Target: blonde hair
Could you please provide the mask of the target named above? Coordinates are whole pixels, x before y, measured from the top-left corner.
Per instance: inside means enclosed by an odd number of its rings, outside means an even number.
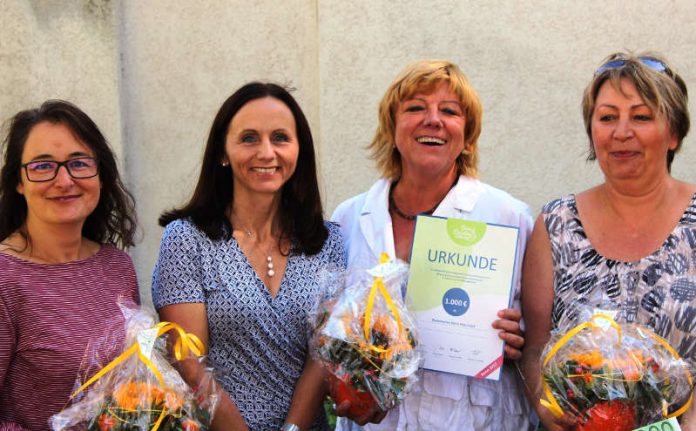
[[[379,105],[378,116],[378,126],[374,137],[368,148],[371,152],[370,157],[375,161],[383,177],[393,180],[400,178],[402,171],[401,156],[395,144],[395,113],[399,104],[419,92],[431,92],[442,82],[448,82],[451,91],[457,95],[465,116],[464,149],[456,161],[458,173],[472,177],[478,177],[478,147],[477,142],[481,131],[482,115],[482,106],[478,95],[469,83],[466,77],[456,64],[443,60],[422,60],[408,66],[398,75],[388,88]]]
[[[658,54],[652,53],[645,53],[635,54],[627,52],[617,52],[607,57],[603,62],[584,92],[582,105],[583,109],[583,117],[587,134],[589,138],[589,151],[588,160],[595,160],[596,156],[592,140],[592,116],[594,112],[597,96],[604,83],[609,81],[616,90],[623,93],[621,86],[621,80],[625,78],[631,81],[644,102],[655,112],[665,117],[672,133],[676,135],[678,143],[676,149],[668,151],[666,163],[669,171],[675,154],[680,149],[683,138],[687,135],[690,127],[690,120],[688,108],[688,95],[685,83],[681,77],[675,73],[664,58]],[[655,70],[656,66],[664,66],[664,70]],[[611,62],[617,62],[615,66]]]

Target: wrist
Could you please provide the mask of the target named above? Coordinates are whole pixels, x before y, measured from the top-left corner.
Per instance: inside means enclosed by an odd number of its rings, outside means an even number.
[[[280,429],[280,431],[301,431],[300,427],[297,425],[292,423],[286,422],[285,422]]]

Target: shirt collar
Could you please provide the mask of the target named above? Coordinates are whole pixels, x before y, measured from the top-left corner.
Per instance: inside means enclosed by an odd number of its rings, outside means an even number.
[[[434,215],[441,215],[450,216],[459,213],[469,213],[473,210],[479,198],[483,191],[483,187],[478,179],[461,175],[457,183],[454,187],[443,200],[434,213]]]
[[[484,189],[482,184],[478,179],[461,175],[455,186],[449,192],[432,215],[438,216],[448,216],[459,213],[468,213],[473,211],[478,200]],[[388,217],[388,197],[391,181],[385,179],[381,179],[368,190],[361,212],[361,216],[372,214],[376,215],[380,215],[385,218]]]

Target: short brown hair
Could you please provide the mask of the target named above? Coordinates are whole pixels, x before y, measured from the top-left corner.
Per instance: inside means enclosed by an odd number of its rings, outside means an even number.
[[[630,80],[635,86],[639,94],[644,101],[653,111],[665,116],[671,132],[676,135],[678,143],[676,149],[668,151],[666,163],[669,171],[675,154],[681,146],[682,141],[689,131],[690,123],[687,88],[683,80],[668,64],[662,56],[652,53],[644,53],[638,54],[618,52],[607,57],[603,62],[584,92],[582,105],[585,128],[590,141],[588,160],[595,160],[596,156],[592,140],[591,122],[598,93],[604,83],[608,80],[617,91],[622,91],[620,83],[623,78]],[[616,62],[616,67],[606,67],[612,62]],[[664,66],[664,70],[655,70],[656,65],[660,67]]]
[[[474,177],[478,176],[478,147],[477,142],[481,131],[482,117],[482,106],[478,95],[469,83],[466,77],[456,64],[443,60],[422,60],[408,66],[396,77],[387,90],[380,103],[378,112],[379,122],[375,135],[369,147],[372,159],[376,160],[377,166],[383,176],[392,180],[399,179],[402,173],[401,156],[395,144],[395,113],[399,104],[416,93],[432,91],[440,82],[448,82],[452,91],[458,96],[465,114],[464,149],[457,159],[458,174]]]

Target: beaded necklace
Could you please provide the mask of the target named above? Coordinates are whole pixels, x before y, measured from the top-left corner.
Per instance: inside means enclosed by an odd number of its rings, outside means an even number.
[[[460,175],[457,175],[454,181],[446,193],[441,200],[436,203],[432,208],[427,211],[419,213],[414,215],[408,214],[402,211],[396,204],[393,194],[394,189],[398,181],[392,184],[389,191],[389,208],[394,210],[395,213],[402,218],[410,221],[415,220],[418,215],[430,215],[434,213],[434,212],[447,195],[452,188],[457,184]]]

